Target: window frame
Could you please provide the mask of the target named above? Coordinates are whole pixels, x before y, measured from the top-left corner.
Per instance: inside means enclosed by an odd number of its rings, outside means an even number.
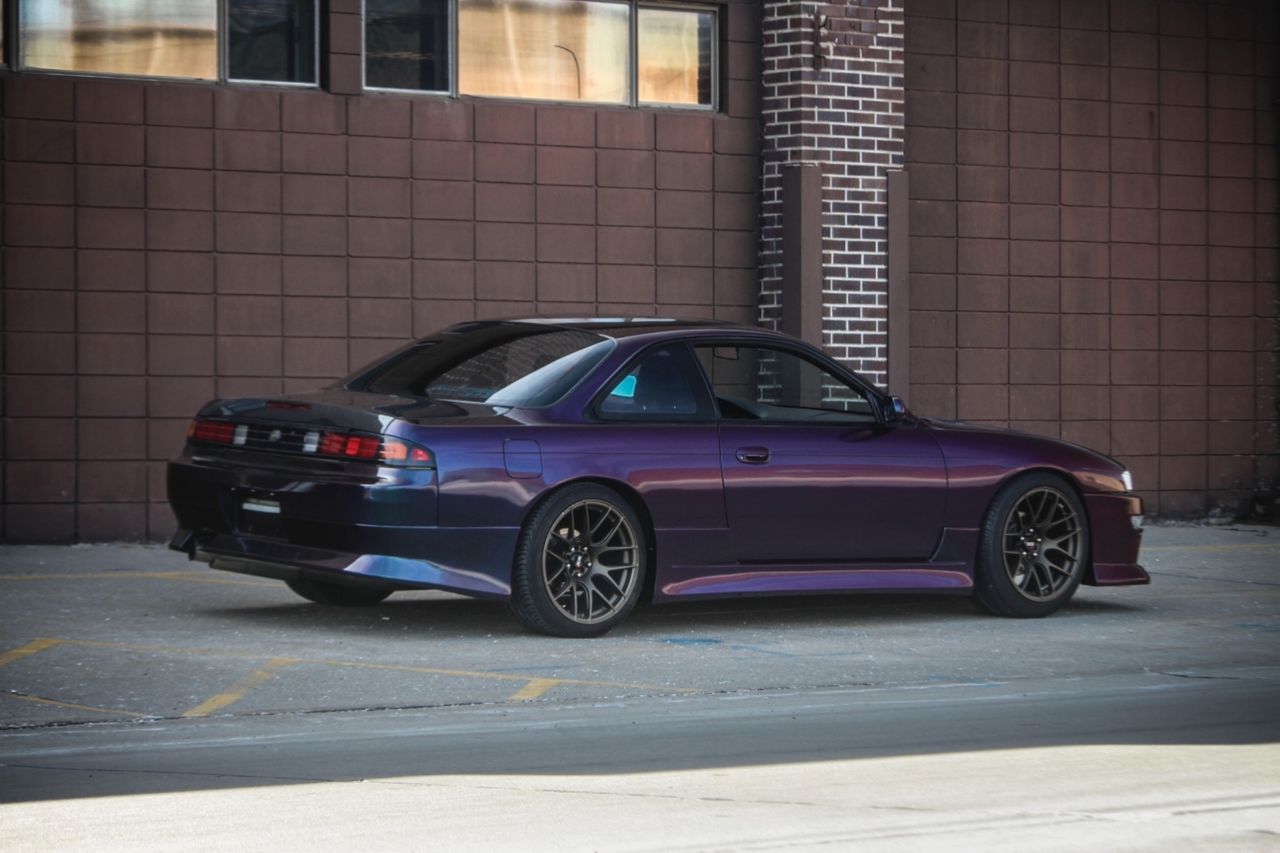
[[[367,31],[368,21],[367,0],[360,0],[360,75],[362,91],[385,94],[409,95],[458,98],[457,61],[458,23],[458,0],[446,0],[446,28],[448,40],[447,56],[449,85],[447,89],[407,89],[390,87],[372,86],[368,85],[368,56]]]
[[[320,87],[322,42],[321,20],[324,15],[324,8],[328,5],[318,0],[311,0],[314,4],[313,29],[312,35],[314,47],[312,68],[313,82],[273,81],[238,78],[230,76],[230,35],[229,26],[230,0],[218,0],[221,27],[219,33],[219,57],[220,77],[218,82],[237,85],[258,86],[276,86],[300,89],[312,89]]]
[[[716,113],[720,111],[722,70],[721,63],[722,12],[720,7],[712,4],[688,3],[677,3],[670,0],[635,0],[632,4],[634,11],[632,29],[632,54],[631,71],[632,77],[631,106],[636,108],[670,110],[687,110]],[[710,60],[711,94],[710,105],[639,101],[639,75],[640,61],[638,40],[639,30],[639,11],[646,8],[650,9],[692,12],[708,12],[712,14],[713,28],[710,43],[711,53]]]
[[[449,83],[448,89],[406,89],[368,85],[367,28],[367,0],[360,0],[361,34],[361,85],[364,92],[435,97],[472,98],[487,101],[560,105],[602,109],[612,108],[692,111],[715,113],[720,111],[722,92],[722,7],[709,3],[681,3],[670,0],[581,0],[588,3],[606,3],[626,6],[628,10],[628,37],[627,98],[619,103],[576,100],[524,98],[470,94],[460,91],[458,50],[460,29],[460,0],[447,0]],[[714,22],[711,42],[711,103],[707,105],[639,101],[639,15],[641,9],[651,9],[710,13]]]
[[[46,75],[109,80],[131,80],[180,83],[195,85],[230,85],[250,87],[279,87],[304,90],[321,88],[322,51],[321,24],[326,4],[319,0],[312,0],[315,10],[312,36],[314,47],[313,73],[314,79],[311,83],[233,78],[229,72],[229,0],[216,0],[215,52],[216,76],[211,78],[74,70],[31,66],[21,62],[23,32],[20,0],[0,0],[0,13],[3,17],[5,35],[3,52],[0,56],[0,67],[19,72]]]
[[[629,425],[642,424],[672,424],[677,425],[700,424],[716,424],[721,418],[712,387],[694,352],[692,341],[682,340],[658,341],[646,346],[626,360],[619,368],[611,373],[592,397],[584,413],[592,422]],[[636,368],[651,353],[665,348],[682,349],[696,371],[699,411],[692,414],[664,413],[612,413],[602,411],[601,406],[612,390]]]
[[[829,362],[802,348],[780,341],[724,337],[702,338],[690,343],[693,353],[715,406],[717,421],[760,426],[801,426],[841,428],[848,429],[854,421],[808,421],[764,418],[750,419],[727,417],[721,411],[713,380],[695,351],[701,348],[713,349],[724,346],[773,350],[787,353],[833,376],[849,387],[863,395],[871,411],[871,419],[859,421],[866,424],[883,425],[887,422],[884,409],[885,402],[881,393],[854,373],[833,361]]]

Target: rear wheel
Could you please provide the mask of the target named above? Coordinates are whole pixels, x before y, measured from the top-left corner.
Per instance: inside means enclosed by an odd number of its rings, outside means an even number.
[[[1045,473],[1034,473],[1015,479],[1000,490],[990,506],[982,528],[975,579],[975,598],[983,608],[998,615],[1024,618],[1046,616],[1058,610],[1072,597],[1080,582],[1089,558],[1089,529],[1084,507],[1078,496],[1060,477]]]
[[[301,578],[285,581],[290,589],[302,597],[316,603],[333,606],[355,607],[376,605],[392,594],[391,590],[330,583]]]
[[[579,484],[555,493],[532,513],[520,537],[513,569],[512,612],[525,626],[540,633],[568,637],[598,637],[623,621],[636,605],[643,587],[647,549],[643,526],[628,502],[612,490],[593,484]]]

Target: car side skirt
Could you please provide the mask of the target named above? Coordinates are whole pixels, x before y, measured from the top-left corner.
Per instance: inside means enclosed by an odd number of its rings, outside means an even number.
[[[847,591],[892,592],[911,592],[930,591],[965,593],[972,589],[972,579],[961,563],[950,567],[933,564],[851,568],[808,564],[792,565],[771,564],[766,571],[736,565],[732,570],[717,574],[707,574],[684,581],[666,584],[661,591],[663,598],[796,594]]]
[[[821,562],[744,564],[696,564],[676,563],[661,567],[655,590],[655,601],[696,597],[725,597],[833,592],[926,592],[968,594],[973,588],[973,558],[979,531],[970,529],[945,529],[932,559],[925,562],[873,561],[854,563]]]

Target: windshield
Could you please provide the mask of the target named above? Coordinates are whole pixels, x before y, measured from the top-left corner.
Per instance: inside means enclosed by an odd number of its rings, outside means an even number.
[[[479,332],[461,335],[455,339],[409,350],[366,376],[363,387],[372,392],[505,406],[533,407],[550,405],[558,400],[599,363],[612,347],[612,341],[597,334],[578,330],[507,330],[499,334]]]

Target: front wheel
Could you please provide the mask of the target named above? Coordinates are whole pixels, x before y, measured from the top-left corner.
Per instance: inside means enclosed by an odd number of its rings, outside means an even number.
[[[1025,618],[1047,616],[1061,608],[1074,595],[1088,562],[1090,543],[1087,517],[1081,499],[1060,477],[1045,473],[1034,473],[1013,480],[997,493],[984,520],[979,547],[975,581],[975,598],[982,607],[997,615]]]
[[[532,513],[520,537],[513,568],[511,608],[517,619],[530,629],[548,635],[578,638],[600,636],[624,620],[635,606],[641,594],[647,559],[647,545],[643,526],[628,502],[612,490],[593,484],[579,484],[555,493]]]
[[[377,588],[329,583],[301,578],[285,581],[289,588],[302,597],[316,603],[333,606],[358,607],[378,604],[390,595],[391,591]]]

